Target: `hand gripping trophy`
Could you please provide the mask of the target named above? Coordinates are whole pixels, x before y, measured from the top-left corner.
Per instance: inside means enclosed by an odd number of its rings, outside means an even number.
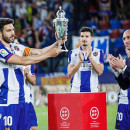
[[[57,33],[59,41],[58,43],[58,47],[59,45],[60,47],[61,39],[65,37],[66,34],[67,36],[68,26],[68,20],[69,19],[65,18],[65,12],[61,9],[61,5],[59,8],[59,9],[56,14],[57,18],[56,17],[53,21],[53,24]],[[67,49],[64,42],[64,46],[65,50],[62,51],[67,52],[69,51]]]

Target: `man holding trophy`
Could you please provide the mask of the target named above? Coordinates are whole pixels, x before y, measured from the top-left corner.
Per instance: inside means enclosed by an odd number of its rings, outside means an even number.
[[[104,64],[103,66],[104,61],[103,54],[102,50],[96,48],[92,48],[91,43],[93,40],[93,32],[91,28],[87,27],[82,27],[80,31],[80,40],[81,44],[80,48],[75,49],[69,52],[69,56],[68,71],[68,75],[72,77],[71,82],[71,92],[98,92],[98,75],[101,75],[103,72]]]
[[[25,114],[29,114],[26,109],[25,97],[24,88],[24,73],[21,68],[21,65],[25,65],[24,66],[37,63],[51,57],[55,57],[60,53],[64,51],[65,50],[61,50],[61,46],[67,39],[66,33],[67,29],[63,27],[67,27],[62,20],[60,24],[60,22],[58,19],[58,25],[54,26],[56,27],[58,32],[56,33],[55,34],[57,41],[53,44],[52,45],[45,48],[39,49],[32,48],[26,47],[20,44],[14,43],[14,41],[15,33],[13,23],[14,25],[14,20],[9,18],[0,18],[0,69],[0,74],[1,72],[0,81],[0,130],[9,129],[18,130],[16,129],[23,130],[30,130],[29,126],[30,126],[29,122],[30,124],[29,116]],[[62,13],[59,18],[63,18]],[[61,30],[60,28],[61,25]]]

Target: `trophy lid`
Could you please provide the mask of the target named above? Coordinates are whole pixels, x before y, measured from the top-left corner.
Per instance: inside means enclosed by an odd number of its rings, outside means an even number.
[[[59,8],[59,9],[57,13],[56,12],[57,18],[65,18],[65,13],[62,9],[60,5]]]

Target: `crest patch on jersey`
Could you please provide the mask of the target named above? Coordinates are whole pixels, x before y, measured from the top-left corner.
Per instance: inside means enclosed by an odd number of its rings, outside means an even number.
[[[0,54],[4,57],[8,55],[9,53],[4,49],[0,49]]]
[[[9,127],[5,127],[5,129],[3,130],[10,130],[10,128]]]
[[[19,47],[18,46],[14,46],[14,49],[18,51],[19,51]]]
[[[96,56],[98,55],[98,52],[94,52],[93,55]]]

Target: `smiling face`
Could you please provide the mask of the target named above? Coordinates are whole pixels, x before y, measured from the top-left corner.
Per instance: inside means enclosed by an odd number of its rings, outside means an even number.
[[[92,40],[93,42],[93,37],[92,37],[90,32],[84,31],[86,32],[80,32],[80,38],[81,46],[85,46],[83,47],[90,45],[91,45]]]
[[[8,24],[3,27],[3,31],[0,33],[1,37],[4,42],[9,43],[14,42],[14,38],[15,34],[14,27],[12,24]]]

